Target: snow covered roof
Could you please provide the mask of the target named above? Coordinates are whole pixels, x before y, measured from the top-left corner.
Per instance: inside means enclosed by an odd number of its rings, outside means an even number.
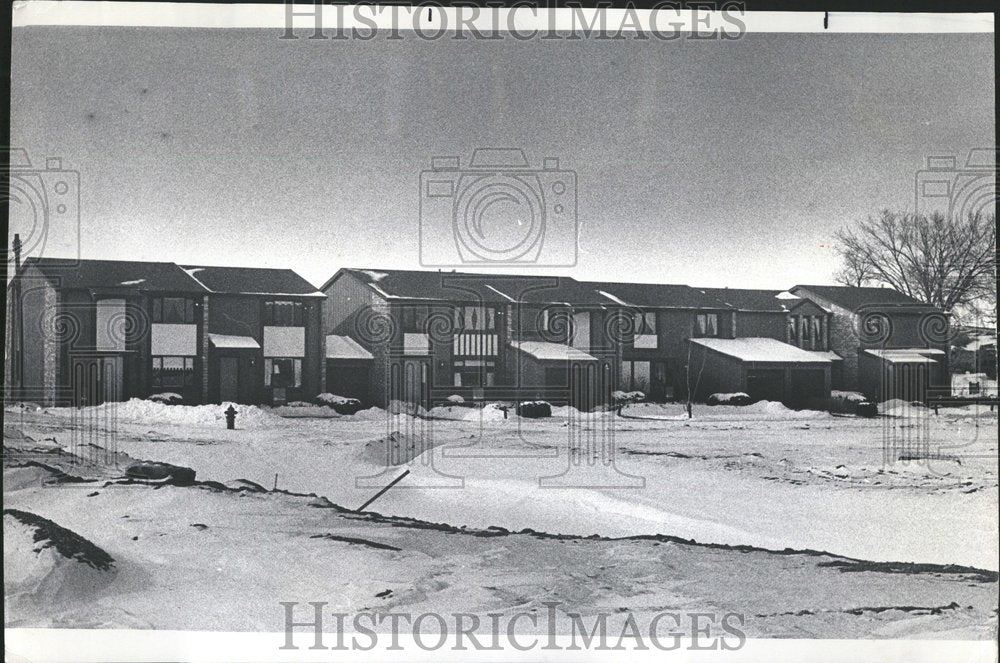
[[[584,361],[597,361],[596,358],[582,351],[565,344],[537,341],[523,341],[519,342],[511,342],[511,346],[539,360]]]
[[[908,348],[906,349],[868,349],[864,351],[868,354],[877,357],[891,364],[914,363],[936,363],[938,361],[926,355],[935,354],[945,354],[939,350],[920,348]]]
[[[977,351],[984,347],[995,346],[997,343],[997,337],[994,335],[979,335],[962,347],[964,350],[971,351]]]
[[[221,349],[261,349],[259,343],[253,338],[248,336],[230,335],[215,334],[209,333],[209,342],[215,347]]]
[[[757,337],[746,337],[733,339],[711,338],[691,338],[691,342],[746,362],[807,363],[830,363],[830,359],[819,357],[816,353],[804,350],[771,338]]]
[[[843,361],[843,357],[832,351],[807,351],[812,354],[821,358],[830,360],[831,361]]]
[[[356,341],[352,338],[348,336],[338,335],[326,335],[326,358],[331,359],[366,360],[373,359],[373,355]]]

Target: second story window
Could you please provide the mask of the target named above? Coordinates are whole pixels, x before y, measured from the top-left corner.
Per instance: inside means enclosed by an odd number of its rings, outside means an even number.
[[[704,337],[714,337],[718,336],[718,314],[714,313],[708,314],[696,314],[696,327],[695,331],[697,336]]]
[[[495,309],[478,306],[463,306],[455,309],[456,321],[456,327],[465,331],[491,331],[495,330]]]
[[[157,297],[152,300],[152,322],[170,324],[193,324],[195,320],[195,301],[189,298],[179,297]]]
[[[651,311],[636,313],[635,320],[635,329],[633,346],[637,348],[646,348],[655,349],[657,346],[656,312]]]
[[[427,306],[404,306],[401,311],[401,324],[403,333],[425,333],[426,322],[428,315]]]
[[[300,326],[304,325],[303,306],[302,302],[286,300],[272,300],[264,302],[264,309],[263,324],[266,326]]]

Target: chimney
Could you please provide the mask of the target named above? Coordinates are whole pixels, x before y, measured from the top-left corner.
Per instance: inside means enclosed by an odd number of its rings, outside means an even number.
[[[21,250],[22,246],[19,233],[15,233],[13,241],[13,248],[15,260],[15,275],[19,274],[21,267]]]

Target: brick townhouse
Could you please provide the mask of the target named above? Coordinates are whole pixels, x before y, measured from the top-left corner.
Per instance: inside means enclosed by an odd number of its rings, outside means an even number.
[[[180,394],[186,403],[222,402],[267,403],[310,398],[322,390],[320,306],[325,296],[291,270],[176,265],[168,262],[151,262],[28,258],[8,285],[5,382],[7,397],[49,404],[96,404],[167,392]]]
[[[379,406],[397,400],[433,405],[453,395],[476,400],[546,400],[588,408],[609,401],[614,390],[643,392],[652,401],[703,399],[716,392],[745,392],[755,399],[779,400],[795,407],[819,407],[833,389],[858,390],[873,398],[924,399],[929,386],[946,384],[948,319],[938,311],[891,289],[798,285],[788,291],[692,287],[684,285],[580,281],[564,277],[344,268],[318,290],[290,270],[179,265],[165,262],[77,261],[29,258],[9,285],[5,381],[8,398],[82,404],[176,392],[187,402],[279,403],[309,399],[324,390]]]

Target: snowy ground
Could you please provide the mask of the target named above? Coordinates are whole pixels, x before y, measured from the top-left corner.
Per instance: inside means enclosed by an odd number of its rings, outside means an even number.
[[[940,415],[902,403],[885,404],[886,415],[871,420],[786,410],[776,405],[696,407],[691,421],[678,406],[630,406],[623,417],[558,410],[550,420],[528,420],[459,406],[432,411],[430,419],[372,411],[332,418],[326,408],[271,411],[247,408],[228,432],[216,406],[189,408],[136,403],[84,411],[59,410],[6,412],[5,447],[46,449],[35,461],[5,457],[5,506],[47,518],[107,551],[116,561],[115,576],[94,584],[93,597],[70,589],[66,597],[30,590],[30,573],[7,612],[8,624],[278,630],[277,600],[336,600],[345,611],[402,605],[486,613],[558,599],[578,610],[730,609],[750,614],[751,634],[791,637],[988,637],[997,624],[997,413],[981,408],[943,408]],[[198,479],[240,488],[105,486],[132,458],[162,461],[196,469]],[[117,449],[119,466],[74,465],[68,451],[87,458],[104,457],[93,444]],[[16,551],[4,567],[35,561],[17,537],[24,524],[4,520]],[[162,602],[203,601],[206,590],[218,597],[213,611],[165,610]],[[407,469],[409,474],[360,515],[350,513]],[[44,487],[58,469],[93,482]],[[724,546],[692,545],[671,537]],[[779,554],[786,549],[825,553]],[[323,495],[321,501],[288,493]]]

